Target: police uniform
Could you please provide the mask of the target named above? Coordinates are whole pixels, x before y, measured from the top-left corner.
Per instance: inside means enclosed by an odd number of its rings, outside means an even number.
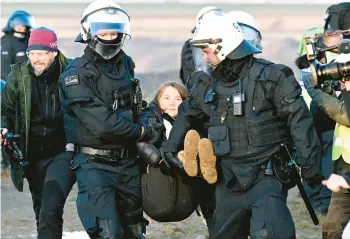
[[[73,148],[68,150],[74,150],[76,154],[72,163],[72,167],[75,171],[79,189],[77,201],[78,213],[84,227],[91,238],[142,238],[142,227],[143,223],[139,166],[136,159],[135,150],[135,141],[141,134],[141,125],[134,124],[131,109],[131,100],[130,96],[135,89],[134,72],[134,64],[131,58],[121,50],[115,57],[107,61],[101,57],[88,46],[83,56],[74,60],[67,68],[60,81],[67,142],[74,144]]]
[[[303,169],[303,177],[310,184],[321,182],[322,174],[317,164],[319,160],[320,146],[316,133],[312,125],[312,117],[301,95],[301,89],[290,68],[261,59],[250,56],[226,64],[230,71],[235,73],[228,76],[219,73],[220,64],[215,70],[212,77],[202,77],[205,75],[193,73],[192,77],[198,77],[189,98],[180,105],[179,112],[169,139],[164,146],[164,152],[175,152],[181,147],[180,143],[193,122],[198,121],[206,122],[206,117],[210,117],[209,138],[213,143],[214,152],[218,159],[219,177],[216,189],[216,208],[214,214],[214,225],[209,239],[239,238],[242,233],[242,224],[245,216],[251,213],[250,226],[250,234],[251,238],[279,238],[293,238],[295,234],[295,227],[286,203],[287,190],[283,184],[274,176],[264,174],[266,163],[279,149],[281,143],[293,143],[297,149],[297,162]]]
[[[28,46],[28,42],[30,34],[29,30],[35,27],[36,25],[34,17],[30,14],[26,12],[21,10],[17,10],[11,14],[5,26],[2,30],[5,34],[1,38],[1,79],[6,79],[11,70],[10,65],[23,62],[27,60],[26,51]],[[22,26],[26,27],[26,32],[16,32],[15,29],[18,26]]]
[[[7,76],[10,72],[11,70],[9,66],[16,63],[20,63],[25,61],[28,59],[26,55],[26,50],[28,46],[29,35],[22,38],[15,37],[18,33],[10,32],[12,33],[7,33],[3,36],[1,38],[1,78],[5,80]]]

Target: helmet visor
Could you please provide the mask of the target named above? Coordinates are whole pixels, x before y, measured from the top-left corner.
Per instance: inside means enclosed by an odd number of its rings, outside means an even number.
[[[124,34],[128,32],[128,27],[126,24],[122,23],[117,23],[99,22],[95,22],[90,24],[91,33],[91,37],[94,37],[101,34],[117,34],[121,33]]]
[[[244,24],[239,24],[244,34],[244,37],[246,41],[247,41],[254,46],[261,50],[262,49],[261,44],[261,37],[260,32],[256,31],[255,29]]]
[[[204,54],[202,50],[202,47],[197,47],[193,45],[191,45],[192,49],[192,52],[195,68],[196,71],[203,71],[209,74],[212,72],[213,68],[210,64],[210,63],[205,61],[204,58]]]
[[[249,43],[248,41],[244,40],[240,45],[227,55],[227,58],[232,59],[240,59],[246,56],[258,53],[261,53],[261,50],[254,46]]]
[[[83,26],[88,25],[90,29],[90,37],[94,37],[98,34],[115,33],[120,33],[128,35],[130,38],[130,25],[129,16],[123,10],[114,8],[108,8],[106,9],[102,9],[89,15],[85,18],[83,22]]]

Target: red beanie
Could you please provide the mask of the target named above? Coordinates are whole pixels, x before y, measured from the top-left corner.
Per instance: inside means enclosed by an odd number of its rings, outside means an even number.
[[[40,27],[33,30],[31,32],[29,40],[28,45],[27,51],[36,50],[58,51],[57,44],[57,37],[54,31],[44,27]]]

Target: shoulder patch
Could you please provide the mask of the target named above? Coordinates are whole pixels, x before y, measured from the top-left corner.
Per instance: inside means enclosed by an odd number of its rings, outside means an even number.
[[[294,74],[292,70],[290,70],[292,69],[288,67],[284,67],[284,68],[281,70],[287,79],[289,76],[293,76]]]
[[[74,75],[72,76],[68,76],[64,78],[65,86],[68,86],[75,85],[79,84],[79,79],[78,75]]]

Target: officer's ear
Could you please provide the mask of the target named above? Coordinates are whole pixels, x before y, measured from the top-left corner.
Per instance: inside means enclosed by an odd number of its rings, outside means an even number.
[[[53,55],[55,58],[58,54],[58,52],[56,50],[54,53],[53,51]]]

